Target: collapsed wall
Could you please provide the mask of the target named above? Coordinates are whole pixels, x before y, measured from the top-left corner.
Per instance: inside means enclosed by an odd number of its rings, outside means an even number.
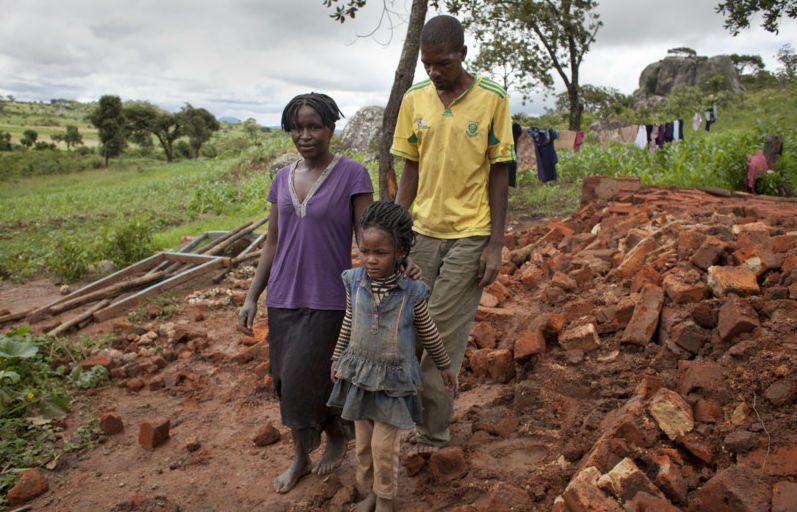
[[[544,503],[545,492],[556,492],[553,509],[572,512],[614,510],[787,511],[797,505],[797,424],[795,418],[797,351],[797,200],[663,187],[643,187],[634,179],[593,177],[585,179],[581,209],[571,216],[507,235],[502,276],[483,295],[466,360],[466,387],[484,379],[514,386],[508,396],[527,434],[557,431],[565,481],[557,485],[543,470],[530,475],[526,481]]]

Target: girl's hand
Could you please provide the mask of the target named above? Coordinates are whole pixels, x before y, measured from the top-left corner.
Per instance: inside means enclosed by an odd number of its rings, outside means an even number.
[[[422,276],[422,272],[419,266],[412,261],[408,256],[406,259],[406,264],[399,268],[404,275],[404,276],[414,280],[419,280]]]
[[[247,299],[239,311],[237,321],[237,329],[241,332],[249,336],[253,336],[254,334],[252,329],[253,323],[257,310],[257,302]]]
[[[451,367],[440,370],[442,379],[448,391],[452,393],[456,397],[458,393],[458,380],[457,375]]]
[[[336,383],[337,380],[336,373],[337,360],[333,360],[331,364],[330,376],[333,383]]]

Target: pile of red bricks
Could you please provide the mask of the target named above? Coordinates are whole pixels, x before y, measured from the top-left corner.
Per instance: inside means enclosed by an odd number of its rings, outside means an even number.
[[[587,178],[580,210],[571,216],[508,235],[502,275],[486,292],[473,329],[465,365],[475,378],[507,383],[544,375],[532,373],[548,359],[564,360],[572,373],[626,361],[635,388],[622,406],[604,416],[593,441],[574,462],[565,488],[554,502],[554,510],[575,512],[612,510],[797,511],[797,425],[794,421],[797,380],[797,199],[643,186],[631,179]],[[624,385],[608,378],[596,387]]]

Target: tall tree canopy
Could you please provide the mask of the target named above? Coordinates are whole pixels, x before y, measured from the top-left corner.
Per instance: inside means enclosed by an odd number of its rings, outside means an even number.
[[[778,34],[780,20],[783,15],[792,19],[797,18],[797,0],[727,0],[719,4],[716,9],[718,13],[724,14],[726,18],[724,26],[735,36],[739,34],[743,29],[749,28],[751,18],[755,15],[760,13],[763,17],[762,27],[767,31]]]
[[[126,122],[121,100],[119,96],[109,95],[105,95],[100,98],[98,105],[88,118],[98,130],[98,135],[102,145],[105,167],[107,167],[109,158],[117,156],[123,151],[126,143]]]
[[[395,171],[393,165],[393,158],[390,152],[399,109],[403,96],[412,83],[417,62],[420,44],[420,33],[424,23],[429,5],[437,6],[437,0],[413,0],[407,26],[407,31],[388,102],[383,116],[382,131],[382,138],[379,144],[379,181],[380,199],[385,200],[395,197],[396,184]],[[366,5],[366,0],[344,0],[343,5],[335,6],[335,12],[330,16],[342,23],[348,18],[354,18],[358,10]],[[391,11],[386,0],[382,0],[383,20],[386,13],[390,16]],[[339,0],[324,0],[324,5],[331,8]],[[391,23],[390,30],[394,28]]]
[[[189,137],[189,144],[194,158],[198,158],[200,147],[212,137],[213,132],[218,131],[221,127],[214,115],[204,108],[194,108],[187,102],[178,115],[182,118],[184,129],[184,133]]]
[[[128,123],[128,129],[134,137],[140,139],[151,134],[157,138],[163,149],[168,163],[174,159],[174,151],[173,147],[174,141],[183,135],[183,118],[178,114],[172,114],[148,102],[127,102],[124,108],[124,113]]]
[[[482,49],[475,61],[483,71],[511,68],[510,76],[514,79],[513,86],[528,100],[536,88],[540,86],[551,89],[554,83],[549,70],[554,70],[563,83],[567,92],[569,108],[569,127],[573,130],[580,129],[582,108],[580,93],[579,68],[602,23],[596,11],[597,1],[593,0],[448,0],[447,5],[452,14],[462,16],[463,23],[475,37]]]
[[[738,74],[742,75],[749,71],[749,73],[755,73],[764,69],[765,65],[760,55],[732,54],[728,56],[732,61]]]

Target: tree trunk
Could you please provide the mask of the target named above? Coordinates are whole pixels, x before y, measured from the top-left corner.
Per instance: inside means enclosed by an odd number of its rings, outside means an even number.
[[[581,126],[581,121],[583,110],[583,106],[580,102],[580,98],[578,86],[574,84],[568,90],[569,112],[569,130],[576,131],[580,130]]]
[[[390,153],[400,105],[404,94],[412,84],[418,56],[420,43],[420,33],[425,21],[428,5],[428,0],[413,0],[407,30],[399,63],[395,75],[389,99],[383,116],[382,133],[379,150],[379,196],[381,200],[394,200],[396,193],[396,178],[392,155]]]

